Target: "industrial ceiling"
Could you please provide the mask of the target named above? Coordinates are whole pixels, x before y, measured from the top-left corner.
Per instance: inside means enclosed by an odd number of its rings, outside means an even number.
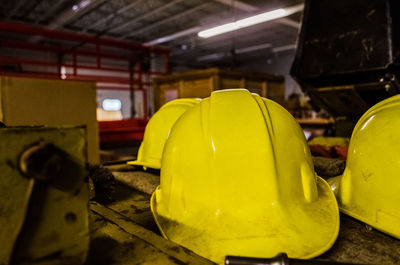
[[[50,29],[66,30],[100,36],[104,36],[171,48],[171,61],[174,66],[200,67],[242,65],[248,61],[294,49],[300,23],[301,11],[289,16],[217,36],[204,39],[197,36],[198,31],[211,27],[275,9],[301,5],[303,1],[299,0],[270,0],[266,1],[256,0],[241,1],[225,0],[170,0],[82,0],[78,1],[64,0],[55,1],[51,0],[1,0],[0,19],[6,21],[26,23]]]

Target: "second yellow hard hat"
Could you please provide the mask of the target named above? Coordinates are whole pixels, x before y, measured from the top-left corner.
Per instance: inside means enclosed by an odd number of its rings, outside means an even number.
[[[146,127],[144,137],[139,149],[137,160],[129,162],[127,164],[136,165],[157,169],[160,169],[161,165],[161,158],[165,142],[174,124],[185,111],[197,104],[201,101],[201,99],[193,98],[184,98],[171,101],[162,106],[152,117],[149,121]]]

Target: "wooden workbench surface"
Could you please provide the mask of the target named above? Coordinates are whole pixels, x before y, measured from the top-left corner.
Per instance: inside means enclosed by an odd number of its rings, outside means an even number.
[[[400,241],[392,237],[370,228],[364,224],[348,216],[341,214],[341,226],[338,238],[334,245],[330,250],[316,259],[367,264],[400,264]],[[113,202],[105,206],[125,217],[127,220],[131,220],[146,230],[151,232],[154,236],[159,237],[159,240],[170,243],[159,236],[159,232],[154,222],[150,209],[150,194],[138,191],[120,183],[117,186],[116,194]],[[124,257],[124,261],[130,260],[127,257],[142,257],[140,260],[145,263],[152,259],[151,253],[158,253],[157,248],[149,250],[144,247],[149,242],[144,241],[139,249],[131,246],[135,253]],[[108,227],[112,230],[118,229],[118,227],[111,228],[114,224],[97,213],[92,213],[91,220],[91,226],[95,233],[102,229],[101,225]],[[184,249],[183,253],[191,253],[191,258],[195,257],[197,262],[203,262],[207,263],[207,261],[192,253]],[[134,172],[124,171],[123,175],[125,178],[131,174],[136,177],[140,176],[140,172]],[[116,247],[114,255],[123,255],[123,250]],[[170,258],[169,260],[170,264],[182,264],[177,262]],[[128,248],[124,245],[123,249],[130,253]],[[95,236],[93,240],[96,243],[99,239]],[[148,187],[155,187],[157,183],[154,183]],[[142,173],[147,176],[149,174],[144,172]],[[151,194],[151,189],[146,191]],[[118,258],[112,257],[117,262]],[[174,256],[174,252],[168,254]],[[128,263],[131,264],[141,264],[139,263]],[[152,182],[155,179],[153,175]],[[145,252],[141,253],[142,249]]]

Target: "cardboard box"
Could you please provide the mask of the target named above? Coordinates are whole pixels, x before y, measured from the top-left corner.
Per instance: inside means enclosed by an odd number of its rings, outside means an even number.
[[[91,163],[99,163],[99,143],[98,126],[96,116],[96,88],[95,83],[89,82],[27,78],[1,76],[0,79],[0,120],[4,122],[7,126],[42,125],[51,126],[76,125],[86,125],[87,129],[88,151],[88,161]]]

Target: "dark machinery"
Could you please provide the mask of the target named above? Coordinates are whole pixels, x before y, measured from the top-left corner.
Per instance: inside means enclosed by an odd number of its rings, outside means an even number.
[[[291,70],[291,74],[301,86],[303,91],[310,96],[312,102],[328,111],[337,120],[346,120],[354,124],[367,109],[376,103],[393,95],[400,93],[399,79],[400,75],[400,17],[395,15],[400,9],[400,2],[396,0],[306,0],[305,5],[301,30],[294,62]]]

